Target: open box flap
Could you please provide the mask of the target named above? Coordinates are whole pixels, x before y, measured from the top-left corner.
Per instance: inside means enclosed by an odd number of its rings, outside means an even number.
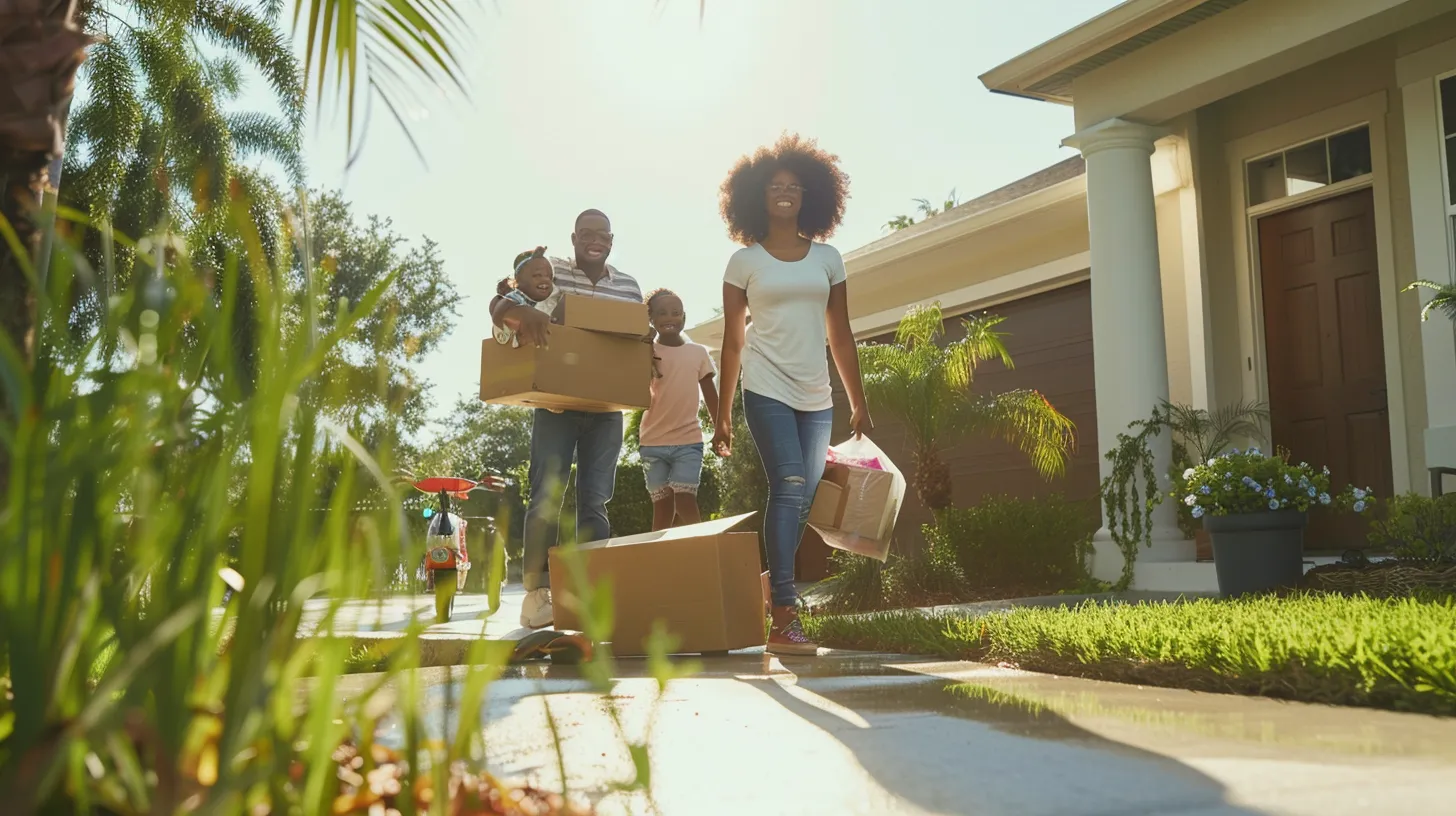
[[[636,535],[616,537],[588,542],[577,545],[581,549],[588,549],[640,544],[654,542],[680,540],[713,536],[728,532],[739,526],[752,517],[758,514],[754,511],[736,516],[718,519]]]

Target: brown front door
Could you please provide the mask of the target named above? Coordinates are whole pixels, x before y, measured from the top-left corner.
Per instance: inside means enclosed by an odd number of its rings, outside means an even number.
[[[1392,487],[1388,409],[1372,192],[1367,189],[1258,220],[1272,443],[1290,451],[1293,460],[1328,466],[1335,489],[1347,484],[1373,488],[1379,495],[1390,496]],[[1306,539],[1307,549],[1326,550],[1365,546],[1365,526],[1351,518],[1314,513]]]

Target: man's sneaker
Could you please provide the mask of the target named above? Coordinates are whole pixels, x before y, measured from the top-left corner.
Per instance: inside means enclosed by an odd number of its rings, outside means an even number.
[[[800,619],[796,615],[786,625],[773,627],[770,632],[766,647],[766,651],[773,654],[784,655],[812,656],[817,655],[818,647],[803,631]]]
[[[520,620],[522,626],[527,628],[538,629],[550,626],[554,620],[550,589],[542,587],[528,592],[523,602]]]

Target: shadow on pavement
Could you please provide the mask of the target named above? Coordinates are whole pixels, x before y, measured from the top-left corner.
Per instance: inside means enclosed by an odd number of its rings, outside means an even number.
[[[1095,735],[1056,713],[983,686],[917,676],[824,678],[800,674],[796,683],[778,677],[740,678],[807,722],[828,733],[853,752],[867,773],[887,790],[927,810],[985,814],[1129,814],[1200,813],[1256,814],[1261,812],[1229,803],[1222,783],[1175,760]],[[789,663],[789,669],[811,669],[811,661]]]

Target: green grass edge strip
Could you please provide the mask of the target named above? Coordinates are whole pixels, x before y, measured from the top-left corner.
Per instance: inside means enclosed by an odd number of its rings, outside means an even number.
[[[1380,599],[1308,593],[1286,597],[1129,604],[1091,601],[1061,608],[1023,608],[974,616],[903,611],[852,615],[822,615],[805,618],[806,631],[824,646],[996,663],[1004,660],[1027,670],[1115,682],[1442,715],[1456,717],[1456,599]]]

